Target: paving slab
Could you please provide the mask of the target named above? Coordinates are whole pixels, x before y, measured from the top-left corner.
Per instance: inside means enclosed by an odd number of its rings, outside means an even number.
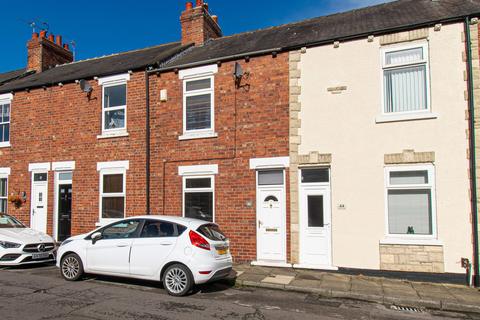
[[[420,298],[417,293],[417,292],[409,282],[403,281],[393,281],[383,280],[382,283],[383,294],[386,296],[390,296],[402,298],[409,298],[416,299]]]
[[[294,276],[276,275],[274,276],[272,276],[264,278],[261,282],[264,283],[270,283],[275,284],[286,285],[290,284],[295,277]]]

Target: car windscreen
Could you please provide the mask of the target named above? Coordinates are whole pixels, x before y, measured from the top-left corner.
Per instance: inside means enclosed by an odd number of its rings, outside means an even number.
[[[23,224],[14,218],[8,215],[2,214],[0,214],[0,228],[26,228]]]
[[[201,226],[197,229],[197,233],[198,232],[209,239],[215,241],[225,241],[227,238],[217,225],[213,224],[206,224]]]

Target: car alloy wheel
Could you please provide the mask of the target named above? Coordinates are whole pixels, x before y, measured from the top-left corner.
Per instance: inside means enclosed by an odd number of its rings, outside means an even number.
[[[77,280],[82,276],[83,272],[83,267],[80,259],[77,255],[73,254],[67,256],[62,260],[61,267],[61,271],[62,275],[66,280],[73,281]]]
[[[164,280],[163,280],[165,288],[169,294],[176,296],[182,296],[188,293],[192,287],[193,283],[192,277],[190,272],[184,265],[177,264],[168,268],[164,276]]]

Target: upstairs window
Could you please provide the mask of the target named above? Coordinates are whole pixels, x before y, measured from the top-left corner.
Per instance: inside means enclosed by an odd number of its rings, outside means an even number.
[[[127,91],[126,84],[118,84],[114,85],[105,85],[103,88],[103,132],[121,131],[125,131],[126,127],[126,116],[127,100],[126,102]]]
[[[189,79],[184,79],[184,122],[184,134],[193,133],[210,132],[214,130],[214,123],[213,119],[214,109],[214,76],[210,76],[206,77]]]
[[[426,43],[405,47],[390,48],[383,50],[383,64],[384,98],[384,114],[388,115],[393,114],[427,112],[430,110],[429,101],[429,77],[428,54],[428,47]]]
[[[10,118],[11,102],[13,98],[13,94],[4,94],[0,96],[0,147],[6,147],[10,146]]]

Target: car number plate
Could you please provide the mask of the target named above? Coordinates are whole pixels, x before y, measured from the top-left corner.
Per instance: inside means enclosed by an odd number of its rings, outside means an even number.
[[[35,253],[33,254],[32,255],[32,259],[36,260],[40,259],[44,259],[48,258],[50,254],[48,253]]]

